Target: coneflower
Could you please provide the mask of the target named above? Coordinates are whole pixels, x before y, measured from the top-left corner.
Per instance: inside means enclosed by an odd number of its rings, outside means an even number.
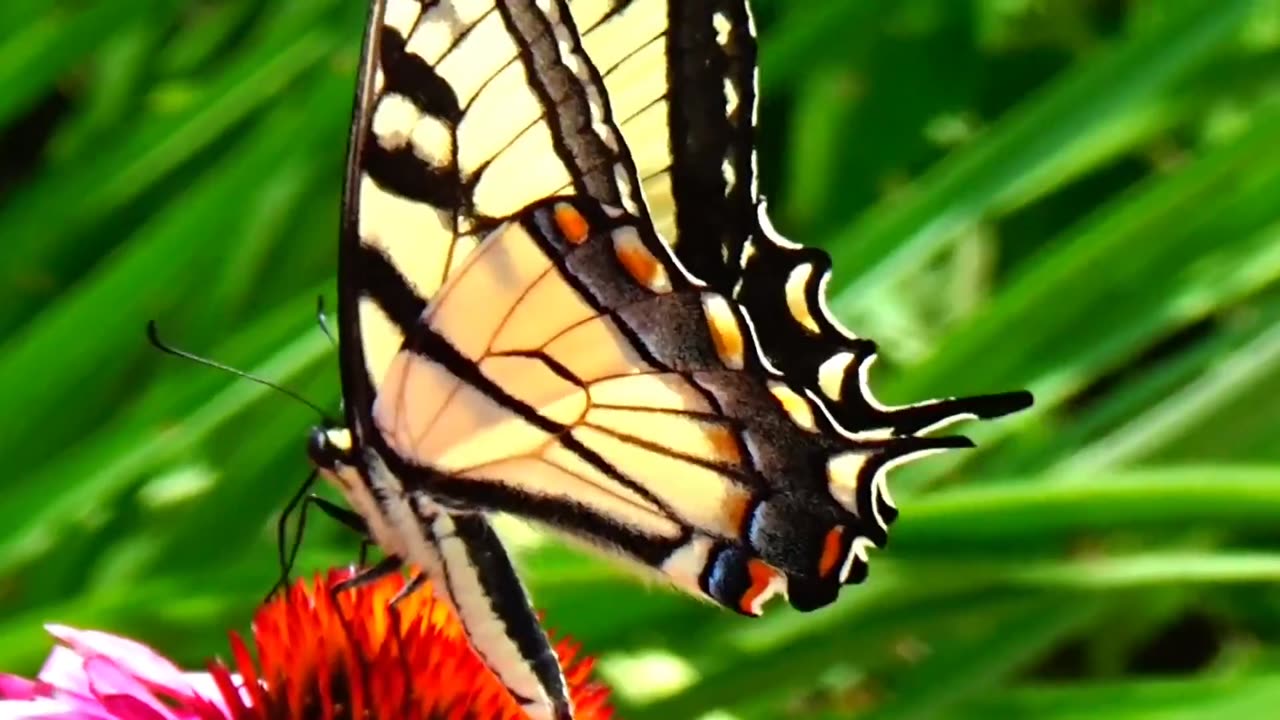
[[[310,583],[299,581],[257,610],[252,626],[252,643],[230,632],[232,662],[212,661],[204,673],[183,672],[175,664],[141,643],[111,634],[56,625],[46,626],[58,642],[35,680],[0,674],[0,720],[503,720],[522,720],[527,716],[470,648],[452,608],[435,600],[427,586],[402,600],[392,612],[388,603],[404,585],[404,577],[394,574],[335,596],[326,589],[349,575],[336,572]],[[556,648],[570,687],[578,720],[600,720],[612,717],[605,688],[589,681],[591,659],[576,660],[578,648],[563,640]]]

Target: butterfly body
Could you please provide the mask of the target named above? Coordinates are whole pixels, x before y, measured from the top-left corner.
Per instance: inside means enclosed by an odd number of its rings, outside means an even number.
[[[409,492],[370,449],[357,452],[346,429],[318,428],[312,431],[309,449],[310,458],[365,522],[365,533],[382,549],[393,568],[405,562],[418,568],[421,578],[431,578],[436,595],[453,606],[472,646],[531,717],[564,720],[572,719],[572,707],[558,659],[540,628],[526,594],[495,532],[484,517],[474,513],[452,514],[424,492]],[[366,571],[370,579],[382,573],[380,565]],[[361,574],[348,583],[362,582]]]

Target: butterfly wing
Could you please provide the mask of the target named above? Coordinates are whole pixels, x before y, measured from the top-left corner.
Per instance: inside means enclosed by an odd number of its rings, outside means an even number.
[[[877,350],[874,342],[851,334],[826,308],[825,295],[832,264],[826,251],[789,242],[769,222],[756,177],[757,42],[747,0],[572,0],[584,47],[599,69],[641,181],[655,228],[672,245],[679,260],[698,278],[742,304],[752,317],[764,355],[784,374],[820,394],[828,402],[834,419],[850,431],[887,430],[905,436],[967,417],[992,418],[1024,408],[1032,401],[1026,392],[934,401],[893,409],[876,402],[865,382]]]
[[[866,549],[885,541],[883,475],[891,466],[921,454],[970,445],[964,438],[849,434],[834,422],[821,401],[774,369],[760,351],[749,318],[736,303],[687,274],[644,220],[579,197],[541,202],[495,230],[450,279],[394,358],[372,412],[376,455],[407,488],[458,506],[508,512],[548,524],[658,572],[683,589],[745,614],[757,615],[770,595],[785,591],[794,607],[812,609],[833,601],[841,584],[865,577]]]
[[[450,274],[461,268],[481,237],[502,220],[535,200],[562,189],[639,211],[640,202],[633,169],[609,130],[608,107],[561,4],[544,12],[529,0],[375,1],[366,36],[348,157],[339,270],[341,364],[349,438],[345,464],[330,463],[331,476],[358,469],[361,482],[344,483],[349,499],[363,510],[380,545],[432,570],[438,590],[448,593],[482,657],[518,697],[531,698],[529,677],[538,681],[544,706],[558,708],[566,702],[558,666],[542,633],[498,541],[481,517],[447,512],[421,493],[412,496],[393,473],[365,450],[378,433],[369,416],[394,356]],[[436,542],[431,526],[445,521],[473,530],[449,535],[454,551]],[[481,626],[503,628],[503,632],[480,631]]]
[[[656,231],[674,248],[680,260],[696,276],[716,288],[732,288],[737,277],[737,259],[753,228],[756,196],[754,138],[756,46],[749,8],[742,0],[570,0],[585,51],[600,72],[617,123],[632,153]]]

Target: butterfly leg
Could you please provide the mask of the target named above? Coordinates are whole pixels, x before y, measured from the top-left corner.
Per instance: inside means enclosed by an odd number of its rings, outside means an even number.
[[[360,567],[365,567],[369,548],[375,544],[370,540],[368,525],[359,514],[335,504],[325,499],[312,494],[308,499],[308,503],[316,505],[328,516],[361,535],[357,564]]]
[[[402,559],[396,556],[387,556],[371,567],[365,568],[352,577],[335,584],[332,588],[333,593],[336,594],[366,585],[393,573],[400,571],[404,563]]]
[[[399,590],[389,603],[392,610],[394,610],[402,600],[421,589],[428,579],[428,576],[424,573],[418,573],[404,586]]]
[[[311,504],[316,506],[329,517],[350,529],[362,535],[367,535],[368,531],[367,525],[363,518],[358,514],[317,495],[311,495],[306,499],[306,504]]]
[[[305,500],[318,475],[314,469],[286,504],[277,522],[277,545],[280,575],[276,583],[268,593],[265,599],[269,599],[278,591],[283,592],[288,584],[290,572],[301,542],[303,529],[305,525],[307,505]],[[286,539],[289,517],[300,504],[302,505],[297,528],[290,548],[286,551]]]
[[[359,515],[312,493],[301,498],[300,502],[296,500],[290,502],[289,507],[282,516],[278,530],[278,539],[281,575],[267,596],[268,599],[277,592],[283,591],[289,583],[289,576],[299,552],[307,518],[308,509],[313,505],[317,507],[328,516],[362,536],[359,566],[365,566],[365,551],[369,543],[367,525]],[[284,528],[290,508],[300,504],[297,529],[286,553],[285,549]]]
[[[370,538],[368,525],[359,514],[349,510],[316,495],[311,495],[308,500],[309,504],[313,504],[320,508],[326,515],[359,534],[361,538],[358,552],[357,567],[366,567],[368,559],[368,550],[376,544]]]

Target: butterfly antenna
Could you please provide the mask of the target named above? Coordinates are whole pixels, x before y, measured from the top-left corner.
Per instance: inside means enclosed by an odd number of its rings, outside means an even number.
[[[316,319],[321,330],[335,348],[338,344],[334,333],[330,326],[325,307],[324,295],[317,296]]]
[[[333,425],[337,424],[328,413],[316,404],[290,389],[266,379],[210,359],[177,348],[164,342],[159,336],[156,320],[149,320],[147,327],[148,339],[153,346],[162,352],[208,367],[219,370],[274,390],[300,403],[309,408],[322,418],[326,425]]]

